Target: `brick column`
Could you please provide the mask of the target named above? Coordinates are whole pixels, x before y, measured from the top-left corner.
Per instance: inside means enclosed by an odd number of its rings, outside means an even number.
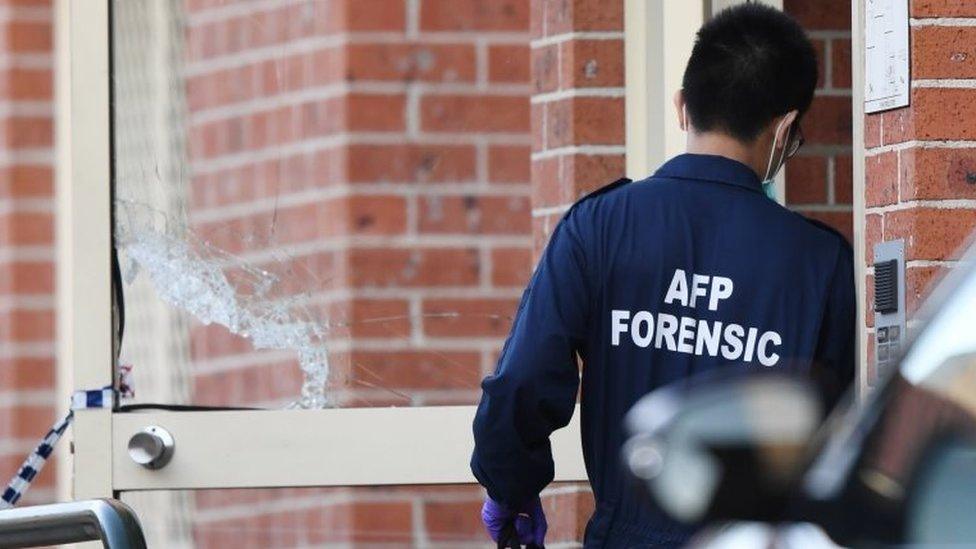
[[[192,209],[199,231],[217,246],[255,259],[287,280],[289,294],[307,293],[330,323],[331,398],[340,406],[472,404],[478,398],[480,379],[492,368],[531,270],[529,0],[337,0],[237,3],[220,0],[187,0],[187,17]],[[315,490],[233,491],[197,495],[194,527],[200,545],[211,547],[241,546],[254,539],[266,544],[337,543],[352,547],[388,544],[392,546],[469,545],[486,541],[479,514],[483,491],[471,485],[454,487]],[[196,326],[193,342],[195,400],[208,403],[282,402],[297,396],[300,375],[290,355],[257,352],[221,328]],[[267,259],[272,253],[293,258],[278,264]]]
[[[911,5],[911,70],[913,82],[910,107],[865,116],[866,177],[865,186],[866,216],[863,221],[866,235],[867,295],[866,328],[867,332],[869,380],[874,366],[873,324],[873,245],[882,240],[905,239],[907,264],[906,287],[907,310],[910,316],[914,314],[933,281],[956,263],[960,249],[976,226],[976,115],[971,106],[976,100],[976,60],[969,49],[976,35],[976,4],[934,0],[912,0]]]
[[[558,221],[573,202],[587,193],[624,175],[624,95],[623,0],[532,0],[532,75],[533,81],[532,116],[533,151],[532,156],[532,207],[534,247],[536,255],[541,251]],[[544,493],[544,501],[550,521],[549,543],[580,542],[588,519],[593,510],[593,499],[588,486],[582,483],[553,486]]]
[[[576,199],[624,174],[624,135],[623,0],[534,0],[532,12],[532,67],[533,75],[532,120],[533,145],[532,162],[532,208],[535,249],[539,253],[560,217]]]
[[[55,366],[53,174],[52,30],[53,16],[50,1],[5,3],[0,9],[0,33],[4,37],[0,80],[0,261],[0,436],[5,442],[0,454],[0,473],[5,483],[55,420]],[[55,499],[55,476],[56,460],[52,460],[34,483],[22,504],[49,502]]]
[[[786,165],[786,205],[806,216],[820,220],[836,228],[852,241],[853,222],[852,218],[851,95],[851,0],[825,0],[813,2],[806,0],[784,0],[784,11],[796,18],[804,27],[814,44],[818,55],[820,77],[813,104],[802,122],[806,143],[798,155]]]

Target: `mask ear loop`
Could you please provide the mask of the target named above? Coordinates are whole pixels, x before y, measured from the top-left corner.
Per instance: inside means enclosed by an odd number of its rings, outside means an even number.
[[[681,129],[684,131],[688,131],[689,124],[688,117],[687,109],[686,105],[682,105],[682,110],[683,116],[682,125]]]
[[[783,159],[785,156],[786,148],[785,144],[779,160],[777,164],[776,171],[771,174],[770,171],[773,166],[773,162],[776,151],[776,145],[778,142],[778,137],[783,124],[787,122],[787,118],[784,118],[777,127],[774,136],[774,141],[773,141],[765,175],[764,177],[764,181],[769,181],[781,167]]]

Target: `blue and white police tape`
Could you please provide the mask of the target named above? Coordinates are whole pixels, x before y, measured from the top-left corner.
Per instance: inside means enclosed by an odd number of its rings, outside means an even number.
[[[110,386],[102,389],[75,392],[72,396],[71,409],[61,420],[54,424],[42,440],[23,463],[16,475],[11,479],[0,497],[0,510],[13,508],[30,487],[31,484],[46,464],[53,452],[55,446],[73,420],[75,410],[83,409],[112,408],[114,401],[114,391]]]

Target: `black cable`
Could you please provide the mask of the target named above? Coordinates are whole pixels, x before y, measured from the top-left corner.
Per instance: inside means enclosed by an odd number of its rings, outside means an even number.
[[[268,410],[263,408],[243,407],[234,407],[216,406],[165,404],[156,403],[142,403],[138,404],[131,404],[118,406],[117,412],[131,412],[145,410],[155,410],[185,412],[218,411],[249,411]]]
[[[116,302],[116,312],[118,317],[117,336],[120,347],[123,339],[125,324],[125,309],[124,292],[118,250],[114,243],[111,250],[111,283]]]

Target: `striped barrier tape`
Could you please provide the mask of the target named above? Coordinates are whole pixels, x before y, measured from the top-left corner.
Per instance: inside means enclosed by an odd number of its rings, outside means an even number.
[[[31,484],[46,464],[53,452],[55,446],[73,420],[75,411],[85,409],[112,408],[114,404],[114,391],[111,386],[100,389],[75,392],[72,396],[71,403],[71,410],[60,420],[54,424],[42,440],[23,463],[16,475],[11,479],[0,497],[0,510],[13,508],[30,487]]]

